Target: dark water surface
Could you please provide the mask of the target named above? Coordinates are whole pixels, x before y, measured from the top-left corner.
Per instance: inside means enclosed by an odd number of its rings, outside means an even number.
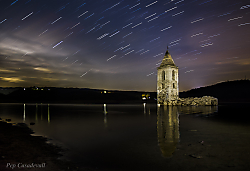
[[[34,121],[35,125],[30,126],[34,131],[36,135],[42,135],[52,139],[55,142],[69,149],[66,153],[65,157],[75,162],[80,166],[84,168],[91,168],[98,170],[164,170],[168,169],[177,170],[201,170],[221,169],[228,170],[243,170],[249,167],[250,151],[250,123],[247,116],[249,104],[227,104],[214,107],[175,107],[159,106],[151,104],[131,105],[113,105],[109,104],[95,105],[77,105],[35,104],[0,104],[0,118],[11,118],[13,122],[23,122],[29,124]]]

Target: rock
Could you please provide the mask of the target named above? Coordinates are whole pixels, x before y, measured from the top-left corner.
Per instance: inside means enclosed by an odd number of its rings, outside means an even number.
[[[168,105],[170,106],[174,105],[189,106],[189,105],[194,106],[213,106],[218,105],[218,99],[210,96],[204,96],[200,98],[196,97],[183,98],[179,98],[174,100],[167,100],[163,102],[164,105]]]
[[[199,159],[204,158],[202,156],[194,155],[188,155],[191,157]]]
[[[17,126],[26,127],[27,125],[28,124],[22,123],[17,123]]]

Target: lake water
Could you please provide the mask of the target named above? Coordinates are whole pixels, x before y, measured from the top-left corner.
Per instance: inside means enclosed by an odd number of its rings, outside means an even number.
[[[46,136],[54,142],[68,149],[63,157],[73,161],[82,168],[91,168],[94,170],[164,170],[168,169],[175,170],[200,170],[200,168],[207,170],[219,168],[225,170],[244,169],[249,168],[250,149],[249,145],[250,135],[250,123],[247,117],[248,104],[230,104],[217,106],[213,107],[209,106],[191,107],[175,107],[159,106],[152,104],[124,105],[113,105],[109,104],[87,105],[25,104],[0,104],[0,117],[5,119],[10,117],[14,123],[22,122],[28,124],[33,121],[36,124],[28,126],[38,135]]]

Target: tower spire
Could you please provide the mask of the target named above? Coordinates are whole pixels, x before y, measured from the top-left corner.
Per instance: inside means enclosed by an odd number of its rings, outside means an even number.
[[[161,64],[160,67],[157,68],[160,68],[164,66],[169,65],[176,66],[168,50],[169,49],[167,45],[167,50],[165,54]]]

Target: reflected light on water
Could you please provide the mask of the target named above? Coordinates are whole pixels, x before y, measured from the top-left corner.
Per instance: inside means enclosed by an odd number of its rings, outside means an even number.
[[[105,103],[104,105],[104,124],[106,128],[107,126],[107,108]]]
[[[50,116],[49,107],[49,103],[48,105],[48,123],[50,123]]]
[[[41,120],[43,120],[43,113],[42,109],[43,111],[42,104],[41,102],[41,108],[40,106],[41,110]]]
[[[104,103],[104,113],[106,116],[107,112],[106,103],[105,105]]]
[[[105,114],[104,119],[104,124],[106,128],[107,126],[107,116]]]
[[[36,103],[36,111],[35,116],[35,120],[38,121],[38,114],[37,116],[38,107]]]
[[[25,103],[24,105],[24,111],[23,118],[23,122],[25,122],[26,115],[25,112]]]
[[[143,103],[144,109],[144,114],[146,114],[146,103]]]

